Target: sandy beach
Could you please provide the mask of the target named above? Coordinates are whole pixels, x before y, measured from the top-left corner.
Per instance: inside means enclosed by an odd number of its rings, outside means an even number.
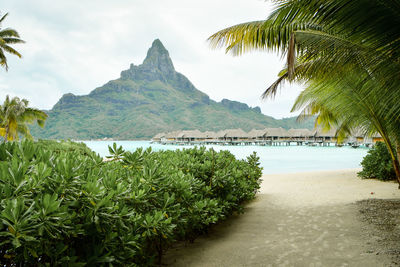
[[[212,228],[208,235],[200,237],[191,244],[182,243],[170,249],[165,256],[163,263],[172,266],[395,266],[399,264],[400,246],[400,192],[396,183],[373,180],[361,180],[356,174],[358,170],[349,170],[309,172],[303,173],[264,175],[260,192],[255,200],[246,205],[245,213],[233,216],[224,222]]]

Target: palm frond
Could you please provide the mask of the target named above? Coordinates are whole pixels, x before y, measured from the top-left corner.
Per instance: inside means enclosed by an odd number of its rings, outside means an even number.
[[[23,135],[24,135],[24,137],[28,139],[32,139],[33,138],[30,132],[29,127],[25,124],[19,124],[18,126],[17,133],[19,133]]]
[[[297,30],[304,30],[309,29],[318,30],[321,28],[316,25],[305,23],[295,23],[282,26],[282,27],[274,25],[272,20],[266,20],[264,21],[255,21],[236,25],[222,30],[212,35],[208,39],[212,48],[218,48],[225,47],[227,53],[231,53],[234,55],[240,55],[246,52],[257,50],[269,50],[286,52],[291,35],[291,33]]]
[[[24,41],[20,39],[20,37],[19,33],[15,30],[11,28],[7,28],[3,29],[0,28],[0,66],[4,67],[7,72],[8,68],[7,59],[4,53],[4,51],[17,56],[20,58],[22,57],[20,53],[9,45],[10,44],[24,43]],[[0,21],[0,25],[5,19],[8,15],[8,13],[7,13],[1,17]]]
[[[7,72],[8,68],[7,59],[2,49],[0,49],[0,66],[3,66]]]
[[[0,48],[9,53],[17,56],[20,58],[23,56],[17,51],[13,48],[7,45],[0,45]]]
[[[8,28],[0,30],[0,38],[13,37],[20,38],[20,37],[19,33],[15,30],[11,28]]]
[[[0,37],[6,44],[13,44],[24,43],[26,42],[18,38],[10,37],[6,37],[2,38]]]
[[[3,15],[0,19],[0,26],[1,24],[5,19],[8,15],[10,13],[7,13]]]
[[[288,73],[284,73],[286,74],[281,75],[277,80],[264,91],[261,97],[263,99],[269,98],[267,97],[273,98],[275,97],[280,86],[282,86],[283,82],[287,79],[288,79]]]

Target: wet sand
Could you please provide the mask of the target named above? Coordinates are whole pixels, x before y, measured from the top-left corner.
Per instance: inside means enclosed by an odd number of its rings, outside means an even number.
[[[381,216],[376,217],[375,224],[368,220],[368,212],[373,213],[366,199],[391,199],[400,200],[400,191],[395,183],[372,180],[361,180],[356,175],[357,170],[341,170],[290,174],[264,175],[260,192],[255,200],[246,205],[244,214],[233,216],[224,222],[212,228],[208,235],[200,237],[191,244],[182,243],[170,249],[164,257],[163,264],[173,266],[391,266],[396,265],[396,259],[389,253],[385,253],[384,247],[389,251],[396,250],[385,245],[379,236],[384,236],[377,227]],[[390,240],[394,244],[400,244],[400,240]],[[394,231],[400,231],[395,222]],[[384,216],[393,216],[393,213],[388,213]]]

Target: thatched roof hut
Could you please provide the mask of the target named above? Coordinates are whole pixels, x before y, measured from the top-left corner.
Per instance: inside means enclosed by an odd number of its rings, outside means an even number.
[[[240,129],[228,129],[224,131],[225,133],[224,137],[227,138],[247,138],[248,136],[248,134],[246,132],[239,128]]]
[[[222,130],[217,132],[216,131],[216,135],[215,133],[216,138],[221,139],[225,138],[225,133],[226,135],[225,130]]]
[[[352,131],[351,134],[352,137],[360,138],[364,138],[367,134],[364,130],[360,129],[356,129]]]
[[[219,131],[216,133],[216,138],[221,139],[244,139],[248,138],[248,134],[244,131],[241,129],[229,129],[225,130]]]
[[[288,137],[290,136],[288,132],[284,129],[281,127],[277,128],[266,128],[265,131],[267,132],[265,136],[268,137]]]
[[[310,137],[314,136],[314,132],[308,129],[293,129],[293,128],[288,130],[289,136],[294,137]]]
[[[373,134],[371,137],[374,138],[382,138],[382,136],[378,133]]]
[[[167,135],[166,133],[164,137],[167,139],[177,139],[179,134],[180,134],[181,131],[171,131],[173,132],[168,132]]]
[[[152,140],[157,141],[161,140],[164,136],[165,138],[165,133],[159,133],[155,135],[152,139]]]
[[[322,129],[322,128],[318,127],[320,128],[315,129],[314,132],[313,131],[315,137],[329,137],[333,138],[337,136],[336,135],[337,129],[335,128],[331,128],[331,129],[327,131]]]
[[[265,129],[263,130],[252,129],[248,134],[248,137],[251,139],[263,138],[267,133],[267,131]]]
[[[212,131],[207,131],[203,133],[205,139],[214,139],[218,138],[217,133]]]
[[[181,131],[177,136],[177,138],[182,139],[199,139],[204,138],[204,134],[198,130],[183,130],[185,131]]]

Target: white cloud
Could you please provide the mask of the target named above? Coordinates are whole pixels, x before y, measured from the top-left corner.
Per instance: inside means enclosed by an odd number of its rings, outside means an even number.
[[[212,51],[206,42],[208,36],[225,27],[247,21],[264,19],[270,11],[269,3],[258,0],[206,0],[202,1],[166,0],[93,0],[81,1],[22,0],[3,3],[1,11],[10,13],[3,26],[11,26],[19,31],[22,37],[27,43],[16,47],[24,56],[22,60],[9,56],[10,72],[0,71],[0,99],[7,94],[28,98],[33,106],[50,109],[64,93],[86,94],[110,80],[119,77],[121,71],[128,68],[130,63],[141,64],[152,41],[159,37],[170,53],[176,69],[188,77],[197,88],[210,95],[211,99],[220,100],[224,98],[244,102],[251,106],[260,106],[263,113],[277,117],[290,117],[290,108],[301,87],[284,88],[282,94],[273,101],[260,101],[260,95],[267,86],[274,81],[283,63],[278,55],[266,53],[253,53],[238,57],[226,56],[223,50]]]

